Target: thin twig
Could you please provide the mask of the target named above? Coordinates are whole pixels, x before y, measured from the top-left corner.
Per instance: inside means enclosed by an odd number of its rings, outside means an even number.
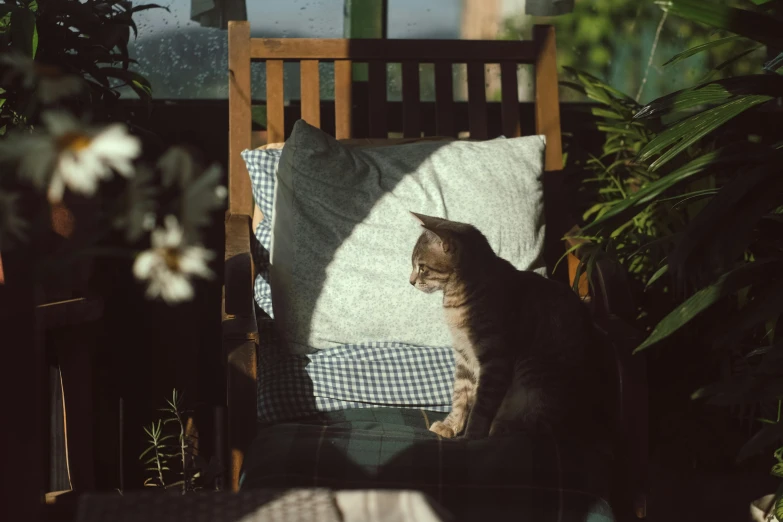
[[[656,32],[649,56],[648,62],[643,79],[636,96],[634,100],[638,103],[648,78],[649,72],[652,65],[654,56],[663,26],[668,16],[668,11],[663,11],[663,14],[657,27]]]

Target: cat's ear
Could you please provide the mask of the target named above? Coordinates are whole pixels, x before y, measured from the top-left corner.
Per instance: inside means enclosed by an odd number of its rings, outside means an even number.
[[[418,223],[425,227],[426,227],[426,223],[429,218],[430,217],[422,214],[419,214],[412,211],[409,211],[410,213]]]
[[[449,233],[443,228],[438,226],[446,221],[445,219],[420,214],[410,211],[410,212],[414,217],[422,226],[424,228],[438,238],[444,252],[449,252],[451,248],[451,238]]]
[[[411,211],[409,211],[416,220],[425,228],[432,231],[439,225],[448,222],[445,219],[416,213]]]

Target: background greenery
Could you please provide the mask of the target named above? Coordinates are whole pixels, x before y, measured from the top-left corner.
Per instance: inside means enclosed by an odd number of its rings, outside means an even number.
[[[560,66],[574,67],[592,74],[635,99],[647,70],[650,53],[663,12],[653,1],[625,0],[576,0],[573,13],[550,18],[517,15],[507,18],[503,23],[502,37],[509,39],[529,38],[532,25],[539,23],[553,24],[556,28],[558,61]],[[716,67],[721,68],[711,74],[713,78],[738,74],[745,74],[761,66],[765,56],[763,48],[735,61],[725,62],[740,52],[758,47],[756,43],[746,40],[738,40],[728,45],[714,48],[669,68],[661,67],[664,61],[678,52],[730,34],[714,27],[707,27],[679,17],[667,16],[662,26],[654,57],[642,95],[637,101],[650,100],[668,93],[694,84]],[[561,93],[562,101],[586,101],[585,97],[565,88]],[[747,7],[754,6],[751,0],[740,0],[732,4]],[[721,5],[727,3],[721,0],[708,0],[711,4]]]
[[[636,351],[646,350],[651,366],[651,420],[656,444],[668,440],[668,449],[696,467],[734,467],[757,455],[769,462],[773,474],[783,478],[783,448],[773,451],[783,440],[781,405],[783,397],[783,347],[779,332],[783,303],[783,285],[781,281],[783,186],[780,180],[783,139],[780,108],[783,97],[781,18],[783,3],[778,0],[756,0],[741,10],[705,0],[675,0],[661,4],[672,21],[700,24],[698,32],[709,32],[709,41],[736,34],[719,46],[702,41],[691,48],[681,47],[675,56],[665,55],[664,73],[677,77],[677,67],[698,57],[715,67],[684,88],[659,97],[642,106],[632,97],[584,72],[565,69],[576,81],[565,85],[598,103],[591,111],[606,139],[602,151],[591,151],[571,163],[588,173],[586,185],[594,194],[583,232],[598,246],[586,255],[586,269],[599,256],[613,256],[626,266],[634,277],[636,298],[642,305],[639,324],[652,333]],[[758,61],[765,46],[770,60]]]

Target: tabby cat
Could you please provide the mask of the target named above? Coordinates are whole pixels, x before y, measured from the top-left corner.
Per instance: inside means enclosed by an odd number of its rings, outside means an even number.
[[[515,269],[512,264],[496,255],[486,238],[479,230],[468,224],[412,213],[424,227],[413,251],[410,284],[426,293],[442,290],[444,312],[452,337],[456,360],[455,376],[451,412],[444,420],[433,423],[430,430],[445,438],[460,437],[467,439],[524,431],[556,435],[564,430],[582,425],[592,414],[598,376],[590,359],[593,327],[586,307],[568,286],[535,273]]]

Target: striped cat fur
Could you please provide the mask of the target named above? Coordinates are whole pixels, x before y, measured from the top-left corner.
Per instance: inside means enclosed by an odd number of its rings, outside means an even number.
[[[456,361],[452,409],[445,420],[433,423],[430,430],[445,438],[477,439],[495,435],[520,432],[533,432],[554,435],[589,424],[597,402],[598,376],[590,359],[590,348],[594,338],[592,324],[587,308],[567,285],[528,271],[519,271],[495,253],[484,235],[471,225],[413,213],[424,229],[415,246],[412,256],[413,269],[409,282],[417,289],[427,293],[442,291],[445,317],[451,332]]]

